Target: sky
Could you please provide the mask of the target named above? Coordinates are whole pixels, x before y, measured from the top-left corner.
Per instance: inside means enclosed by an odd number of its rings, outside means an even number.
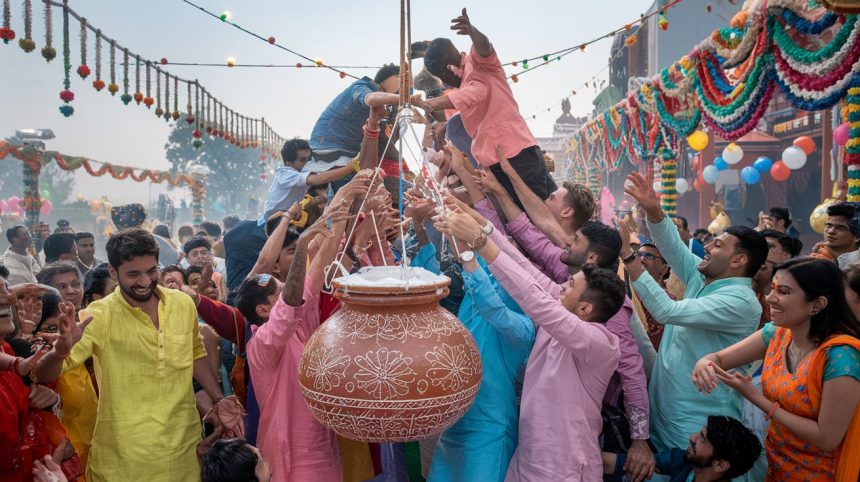
[[[33,36],[38,48],[27,55],[16,42],[0,46],[0,138],[12,135],[19,128],[52,128],[57,138],[47,143],[48,149],[97,160],[143,168],[168,169],[163,150],[171,126],[141,105],[125,105],[106,91],[97,92],[91,87],[92,75],[84,82],[74,71],[81,60],[78,22],[71,22],[72,81],[74,116],[65,119],[58,111],[63,78],[61,9],[54,8],[53,29],[58,58],[47,64],[38,52],[44,45],[44,25],[41,2],[33,1]],[[215,12],[230,11],[234,22],[312,58],[321,57],[327,64],[377,66],[398,60],[399,30],[399,1],[365,2],[322,0],[197,0],[200,5]],[[144,2],[89,0],[70,0],[69,5],[105,34],[146,58],[185,62],[224,63],[231,56],[241,63],[294,64],[302,60],[208,16],[180,0],[151,0]],[[502,62],[532,57],[580,44],[635,20],[650,6],[652,0],[615,0],[600,2],[577,0],[545,0],[530,2],[473,1],[466,5],[473,24],[491,39]],[[308,137],[318,114],[351,82],[324,68],[279,69],[170,66],[165,70],[184,78],[194,78],[236,112],[253,117],[264,117],[282,137]],[[559,101],[606,66],[612,39],[607,39],[522,76],[511,88],[535,136],[551,135],[553,121],[561,114]],[[93,178],[79,169],[74,194],[90,199],[106,195],[116,204],[148,201],[166,188],[158,185],[114,180],[108,176]],[[412,1],[412,40],[456,35],[448,28],[465,4],[460,0]],[[595,89],[580,90],[571,98],[573,115],[590,114]],[[23,34],[21,2],[12,2],[12,27],[20,38]],[[109,83],[108,48],[103,48],[103,78]],[[89,36],[88,64],[94,69],[94,35]],[[354,74],[373,76],[376,69],[345,69]],[[453,39],[463,51],[471,44],[467,36]],[[117,65],[117,82],[121,85],[122,66]]]

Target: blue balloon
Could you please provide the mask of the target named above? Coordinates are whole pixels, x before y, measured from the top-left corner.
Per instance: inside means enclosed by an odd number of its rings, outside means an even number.
[[[721,171],[726,170],[728,169],[729,165],[722,157],[718,157],[714,160],[713,164],[717,169]]]
[[[747,166],[742,169],[741,173],[741,177],[744,182],[751,185],[756,184],[760,181],[761,175],[757,169],[753,167]]]
[[[702,177],[706,184],[714,184],[718,181],[720,177],[719,171],[714,165],[710,165],[703,168]]]
[[[770,172],[773,165],[773,161],[767,157],[762,156],[758,158],[754,161],[753,166],[759,173],[765,173]]]

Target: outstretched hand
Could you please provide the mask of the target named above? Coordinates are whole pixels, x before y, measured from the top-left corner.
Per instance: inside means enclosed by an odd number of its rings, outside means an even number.
[[[461,15],[451,20],[452,25],[451,29],[455,31],[460,35],[472,35],[474,28],[470,21],[466,8],[463,8]]]
[[[88,316],[79,323],[76,322],[75,306],[71,303],[67,302],[60,302],[59,329],[60,334],[54,345],[54,351],[63,357],[67,357],[73,347],[82,337],[86,328],[94,318],[92,316]]]
[[[664,215],[660,203],[654,190],[643,175],[637,172],[633,172],[628,177],[624,185],[624,191],[638,202],[646,212],[649,221],[654,222],[658,222]]]

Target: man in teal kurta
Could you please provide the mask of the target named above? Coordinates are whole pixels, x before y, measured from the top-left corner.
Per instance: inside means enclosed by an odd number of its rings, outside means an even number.
[[[457,481],[473,481],[502,482],[517,444],[518,424],[518,409],[516,385],[528,358],[535,338],[535,325],[498,283],[479,257],[475,256],[468,261],[462,261],[465,295],[457,316],[472,334],[481,355],[483,369],[481,386],[473,404],[465,415],[441,435],[434,452],[428,479],[434,482]],[[417,254],[412,264],[438,273],[434,246],[428,242]]]
[[[768,251],[767,241],[760,234],[748,227],[731,227],[707,246],[704,258],[696,257],[682,241],[675,226],[662,210],[650,183],[635,172],[628,179],[624,190],[638,201],[647,214],[648,226],[654,242],[672,269],[685,284],[685,299],[673,302],[663,289],[642,267],[637,256],[629,257],[630,249],[622,250],[622,257],[635,289],[646,308],[658,322],[666,326],[650,382],[649,393],[651,408],[651,439],[659,452],[687,444],[689,435],[698,431],[709,415],[723,415],[742,419],[742,400],[734,391],[722,385],[708,395],[697,391],[690,379],[694,365],[704,355],[718,351],[745,338],[758,328],[761,307],[751,286],[753,276],[765,261]]]

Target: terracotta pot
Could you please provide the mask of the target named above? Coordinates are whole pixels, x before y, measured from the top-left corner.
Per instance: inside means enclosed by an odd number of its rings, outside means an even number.
[[[412,275],[420,271],[434,278],[398,286],[380,279],[399,276],[401,267],[374,267],[358,272],[372,281],[356,280],[356,275],[334,281],[335,296],[342,302],[342,308],[321,325],[307,343],[300,363],[300,382],[305,401],[316,419],[344,437],[367,442],[391,442],[417,440],[443,431],[455,422],[468,410],[480,386],[482,368],[480,356],[472,336],[457,318],[439,306],[438,301],[448,295],[449,278],[430,274],[421,268],[407,268]]]

